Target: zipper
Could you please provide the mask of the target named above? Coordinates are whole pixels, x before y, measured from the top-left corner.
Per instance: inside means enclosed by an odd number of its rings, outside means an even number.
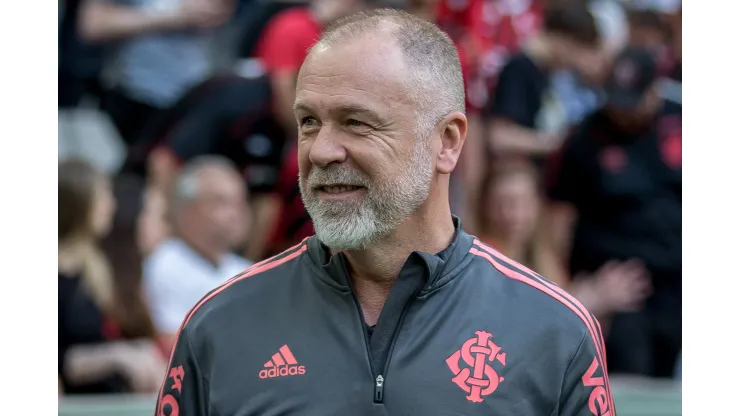
[[[365,343],[365,349],[371,373],[375,376],[375,382],[373,403],[380,404],[383,402],[384,392],[384,385],[385,379],[384,375],[375,369],[370,342],[367,329],[360,303],[352,291],[353,300],[356,305]],[[381,368],[383,372],[387,368]]]
[[[375,390],[374,401],[376,403],[382,403],[383,401],[384,378],[383,375],[379,374],[376,378]]]
[[[384,378],[382,374],[377,373],[374,367],[368,331],[360,303],[356,296],[346,265],[344,256],[340,256],[343,272],[347,279],[347,282],[351,290],[352,297],[357,310],[360,326],[362,330],[366,354],[371,372],[375,378],[374,399],[372,400],[376,403],[382,403],[383,393]]]
[[[361,306],[355,294],[350,277],[348,273],[344,257],[342,256],[342,266],[353,296],[364,337],[366,349],[371,371],[374,377],[374,392],[373,403],[382,405],[384,398],[384,388],[386,380],[386,376],[390,363],[391,354],[401,327],[411,304],[423,286],[424,278],[411,279],[406,276],[401,281],[401,275],[392,288],[378,320],[378,324],[387,322],[383,317],[391,316],[395,318],[393,329],[389,339],[385,339],[377,352],[379,356],[374,356],[372,347]],[[376,325],[373,337],[377,344],[381,338],[374,338],[383,335],[378,333],[378,326]],[[418,270],[410,270],[411,277],[418,276]]]

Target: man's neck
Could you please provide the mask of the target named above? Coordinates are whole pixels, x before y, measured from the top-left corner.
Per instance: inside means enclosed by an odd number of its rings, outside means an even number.
[[[349,276],[352,280],[356,295],[364,313],[366,321],[370,326],[375,325],[392,286],[411,253],[417,251],[436,254],[448,247],[454,237],[455,229],[448,204],[440,204],[436,207],[431,204],[426,204],[434,208],[423,210],[424,207],[405,221],[390,235],[366,250],[344,252],[349,264]]]

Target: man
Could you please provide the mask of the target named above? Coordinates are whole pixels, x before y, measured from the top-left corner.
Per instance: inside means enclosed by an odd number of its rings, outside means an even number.
[[[153,185],[169,193],[182,164],[202,155],[220,155],[231,160],[243,174],[251,196],[250,204],[254,219],[247,251],[247,258],[263,258],[265,247],[278,220],[280,211],[279,181],[285,143],[288,135],[272,112],[272,92],[267,77],[247,78],[227,73],[211,78],[196,87],[145,129],[140,141],[129,153],[126,169],[142,174],[146,172]]]
[[[145,125],[163,110],[171,106],[190,88],[203,80],[210,74],[213,55],[211,42],[214,29],[223,25],[232,15],[234,8],[234,0],[87,0],[81,9],[80,30],[83,40],[95,43],[116,42],[115,68],[112,72],[113,89],[108,92],[102,103],[103,108],[110,116],[125,141],[130,144],[134,143]]]
[[[545,7],[542,31],[525,44],[521,53],[512,57],[500,73],[494,96],[485,112],[489,119],[490,147],[496,155],[529,157],[539,161],[545,156],[558,149],[562,144],[568,125],[565,109],[550,85],[550,76],[558,70],[573,70],[580,74],[595,77],[603,58],[601,47],[601,39],[596,22],[584,0],[561,0],[552,2]]]
[[[172,209],[178,237],[164,242],[147,258],[144,267],[144,285],[157,332],[164,335],[164,341],[170,346],[180,324],[191,307],[208,292],[232,276],[246,269],[252,263],[231,253],[236,244],[246,236],[247,231],[245,187],[239,173],[228,160],[212,156],[195,159],[184,168],[177,181]]]
[[[462,230],[459,219],[450,216],[449,176],[455,167],[466,137],[465,98],[459,59],[451,39],[431,23],[400,11],[382,9],[349,16],[327,29],[302,66],[297,82],[295,112],[300,128],[299,147],[300,187],[318,234],[277,257],[256,265],[209,294],[189,313],[181,329],[157,408],[159,414],[201,415],[216,408],[220,414],[382,414],[431,415],[440,413],[473,415],[508,414],[556,414],[569,415],[613,414],[613,402],[603,363],[603,346],[595,319],[563,290],[502,256]]]
[[[662,377],[671,377],[681,344],[681,266],[682,262],[681,237],[682,224],[681,205],[682,184],[681,177],[681,105],[660,98],[661,83],[657,78],[658,69],[655,56],[647,50],[628,48],[617,57],[606,86],[608,101],[606,107],[585,121],[579,130],[564,147],[553,171],[550,196],[553,201],[552,220],[558,246],[563,248],[573,274],[592,272],[612,260],[637,260],[644,265],[652,280],[653,292],[644,307],[634,311],[616,314],[611,322],[607,344],[609,348],[609,367],[610,371]]]

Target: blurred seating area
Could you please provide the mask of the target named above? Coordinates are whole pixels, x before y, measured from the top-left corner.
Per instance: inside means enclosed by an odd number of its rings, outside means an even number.
[[[561,285],[596,315],[605,334],[609,370],[620,415],[680,415],[681,290],[681,0],[60,0],[59,49],[59,415],[150,415],[177,329],[188,311],[203,295],[250,265],[282,251],[313,234],[312,221],[304,209],[298,187],[296,124],[292,109],[296,77],[308,49],[328,24],[346,15],[371,7],[395,7],[439,24],[458,46],[467,95],[468,137],[451,185],[451,204],[468,232],[510,257]]]

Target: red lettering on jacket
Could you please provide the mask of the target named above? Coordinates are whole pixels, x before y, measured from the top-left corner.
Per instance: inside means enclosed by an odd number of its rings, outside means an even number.
[[[176,398],[170,393],[161,398],[157,412],[157,416],[177,416],[179,413],[179,404]],[[171,367],[167,377],[173,380],[173,385],[170,391],[176,390],[178,394],[181,393],[182,387],[182,383],[184,376],[184,370],[182,366]],[[166,407],[169,407],[169,413],[165,412]]]
[[[603,376],[595,377],[595,374],[599,366],[598,360],[595,356],[587,372],[582,377],[582,382],[585,387],[594,387],[590,395],[588,403],[589,405],[589,409],[593,415],[600,416],[607,416],[611,415],[611,410],[609,407],[608,395],[605,386],[605,381]]]

